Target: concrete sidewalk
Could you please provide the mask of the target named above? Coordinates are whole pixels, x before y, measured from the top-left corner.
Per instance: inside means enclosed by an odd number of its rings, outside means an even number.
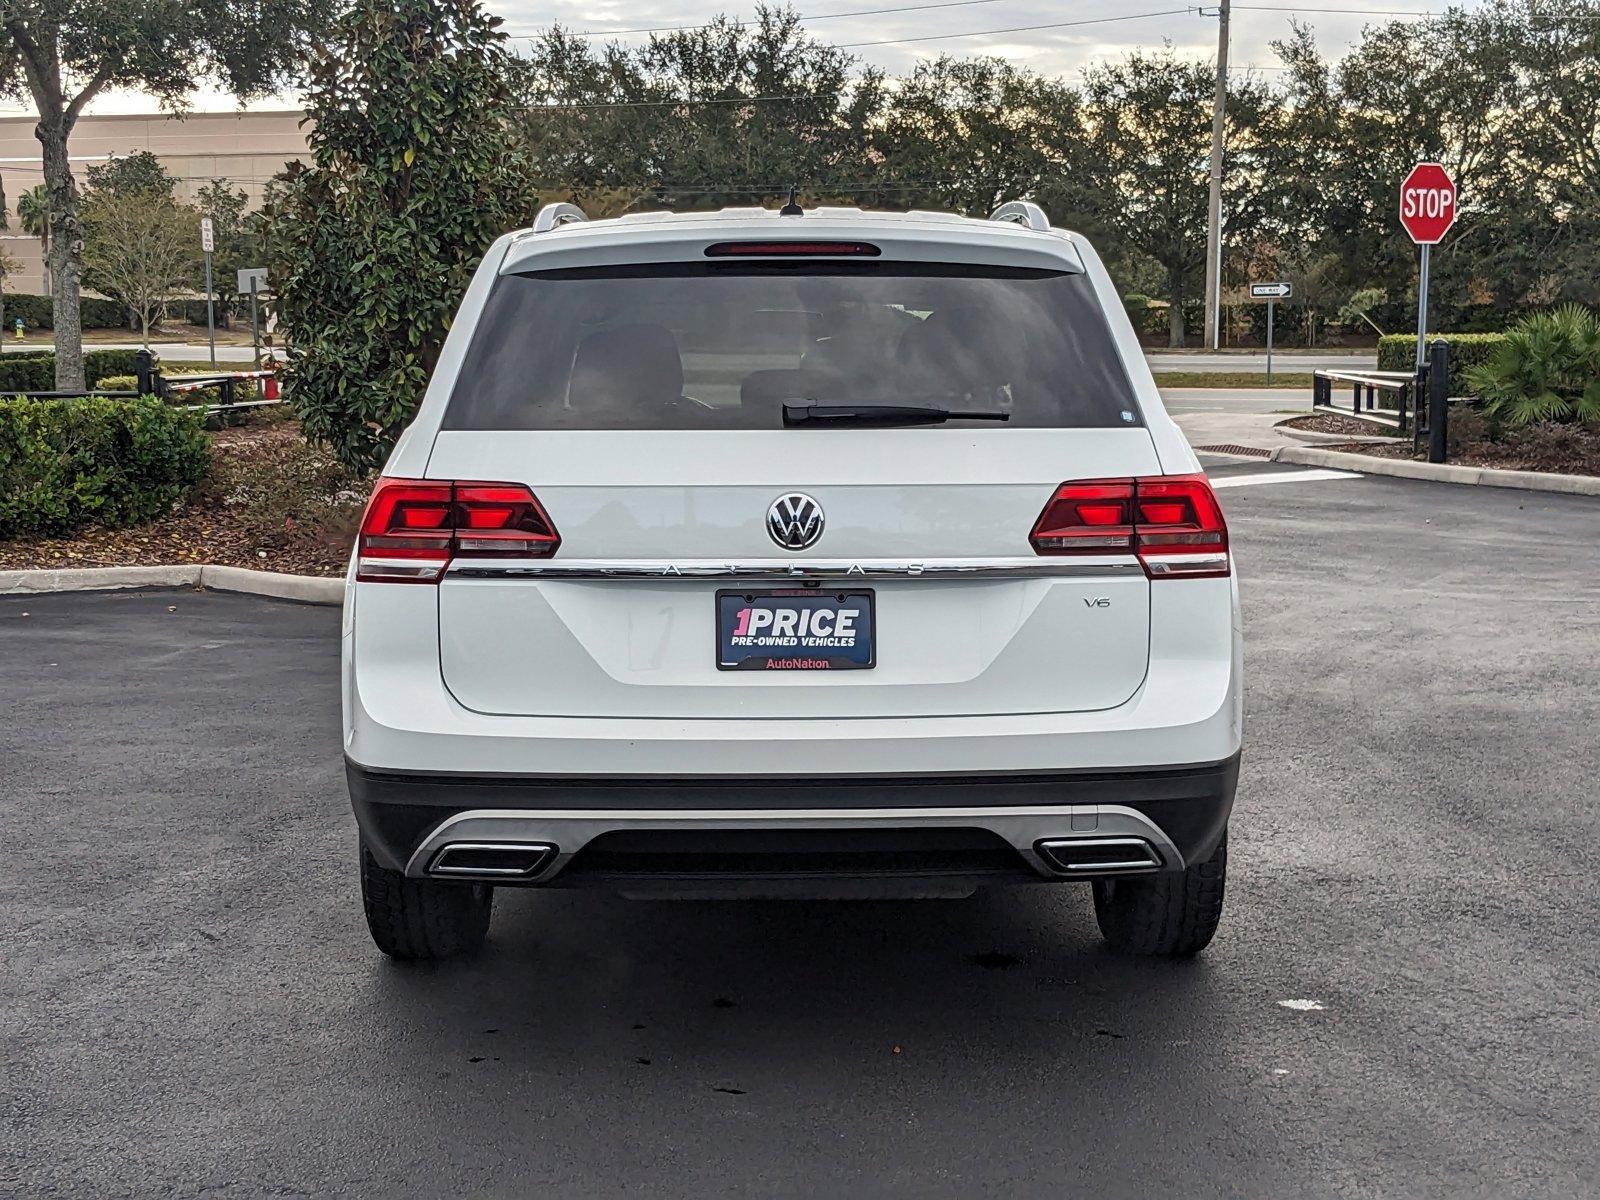
[[[1279,432],[1274,426],[1297,412],[1310,413],[1309,389],[1254,389],[1162,388],[1160,393],[1168,410],[1194,447],[1221,445],[1243,446],[1269,453],[1284,446],[1305,444]]]

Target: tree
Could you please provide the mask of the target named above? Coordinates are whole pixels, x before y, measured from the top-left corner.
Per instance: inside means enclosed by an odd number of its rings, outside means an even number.
[[[90,191],[83,212],[85,281],[95,288],[120,300],[132,311],[147,345],[151,325],[163,314],[166,300],[190,282],[198,240],[198,213],[155,190],[105,191]]]
[[[241,99],[275,90],[291,76],[325,7],[310,0],[274,0],[269,4],[242,4],[234,0],[185,0],[181,3],[150,3],[145,0],[7,0],[0,8],[0,93],[30,99],[39,117],[35,131],[41,146],[48,207],[58,390],[77,390],[83,387],[82,333],[79,307],[84,235],[79,193],[68,153],[68,139],[87,104],[109,86],[143,91],[171,110],[180,110],[197,82],[216,82]]]
[[[1064,209],[1095,211],[1116,240],[1147,255],[1164,269],[1169,310],[1169,345],[1185,345],[1184,303],[1197,294],[1196,276],[1204,262],[1208,195],[1207,169],[1214,73],[1207,63],[1181,61],[1170,51],[1153,54],[1132,52],[1118,63],[1091,68],[1086,74],[1083,109],[1087,129],[1084,159],[1075,171],[1064,172],[1049,190],[1062,197]],[[1260,220],[1265,192],[1254,166],[1274,104],[1266,85],[1244,77],[1232,83],[1228,109],[1228,171],[1224,195],[1224,239]]]
[[[1314,178],[1331,201],[1325,212],[1325,251],[1340,256],[1343,280],[1350,288],[1377,285],[1400,294],[1402,281],[1413,275],[1417,251],[1397,228],[1398,184],[1418,161],[1441,161],[1459,188],[1462,219],[1432,255],[1434,299],[1443,306],[1467,304],[1475,276],[1484,276],[1478,256],[1499,254],[1512,221],[1507,212],[1527,207],[1512,194],[1523,185],[1507,174],[1509,114],[1519,112],[1517,73],[1503,15],[1452,9],[1438,19],[1372,25],[1332,72],[1340,121],[1329,133],[1336,151]],[[1525,271],[1503,259],[1491,273],[1503,304],[1527,285],[1514,280]],[[1304,143],[1323,130],[1298,130],[1294,140]]]
[[[111,157],[104,163],[87,166],[85,173],[86,192],[123,195],[139,192],[146,192],[167,197],[175,196],[178,179],[166,170],[158,156],[149,151],[139,150],[130,154]]]
[[[592,196],[621,189],[631,194],[630,206],[710,207],[754,204],[799,184],[809,199],[832,195],[835,181],[852,184],[875,170],[870,125],[883,105],[882,75],[869,69],[852,78],[857,62],[850,54],[807,38],[792,11],[759,6],[753,23],[720,17],[703,27],[652,36],[646,44],[631,48],[613,44],[598,48],[558,29],[534,44],[521,80],[520,95],[528,110],[524,133],[539,182],[587,205]]]
[[[4,333],[4,290],[6,282],[17,270],[18,265],[15,259],[4,249],[0,247],[0,338]]]
[[[481,256],[497,235],[530,219],[535,196],[524,156],[511,133],[519,115],[508,84],[509,63],[500,25],[472,0],[357,0],[311,57],[306,102],[311,164],[294,163],[280,178],[270,211],[268,253],[287,353],[285,397],[300,415],[308,438],[328,444],[347,465],[360,470],[378,466],[414,412],[443,343],[449,320]]]
[[[48,193],[45,185],[41,183],[19,195],[17,203],[19,222],[24,233],[40,239],[46,259],[47,291],[54,293],[53,277],[49,272],[50,235],[48,213]]]
[[[921,64],[893,90],[879,136],[888,179],[901,190],[897,200],[904,205],[926,204],[984,217],[1005,200],[1033,196],[1044,179],[1061,173],[1061,166],[1075,159],[1082,126],[1077,93],[1064,84],[1015,67],[998,58],[942,58]]]

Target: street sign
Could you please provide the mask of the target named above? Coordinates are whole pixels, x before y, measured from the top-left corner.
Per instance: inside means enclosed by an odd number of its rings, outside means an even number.
[[[1249,294],[1251,299],[1265,300],[1267,307],[1266,334],[1266,381],[1269,386],[1272,382],[1273,366],[1274,311],[1276,301],[1290,298],[1292,294],[1292,284],[1287,281],[1275,281],[1271,282],[1254,282],[1249,285]]]
[[[252,334],[255,350],[254,355],[256,368],[260,369],[261,359],[260,330],[258,303],[258,294],[267,291],[268,273],[267,268],[240,268],[237,273],[237,292],[250,296]]]
[[[1425,246],[1439,243],[1454,223],[1457,213],[1457,192],[1455,184],[1439,163],[1423,162],[1413,167],[1400,188],[1400,221],[1413,242]]]
[[[212,220],[208,217],[202,217],[200,224],[201,242],[203,251],[207,309],[208,338],[210,365],[216,368],[214,304],[214,283],[212,269],[212,256],[214,249],[214,233]]]
[[[1441,164],[1424,161],[1414,166],[1401,184],[1399,212],[1401,224],[1412,241],[1420,247],[1417,341],[1415,363],[1419,376],[1424,363],[1431,247],[1440,242],[1455,222],[1458,208],[1457,187]]]

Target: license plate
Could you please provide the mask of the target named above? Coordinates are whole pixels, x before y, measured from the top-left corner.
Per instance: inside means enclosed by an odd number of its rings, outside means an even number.
[[[807,671],[869,669],[874,666],[874,594],[870,591],[845,592],[808,590],[756,592],[717,592],[718,668],[722,670],[772,670]]]

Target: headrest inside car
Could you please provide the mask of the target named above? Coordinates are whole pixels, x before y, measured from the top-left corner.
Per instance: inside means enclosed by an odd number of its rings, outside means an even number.
[[[659,324],[634,324],[598,331],[587,336],[580,342],[574,359],[568,393],[573,408],[580,410],[627,408],[674,402],[683,391],[683,368],[678,345],[671,331]]]

